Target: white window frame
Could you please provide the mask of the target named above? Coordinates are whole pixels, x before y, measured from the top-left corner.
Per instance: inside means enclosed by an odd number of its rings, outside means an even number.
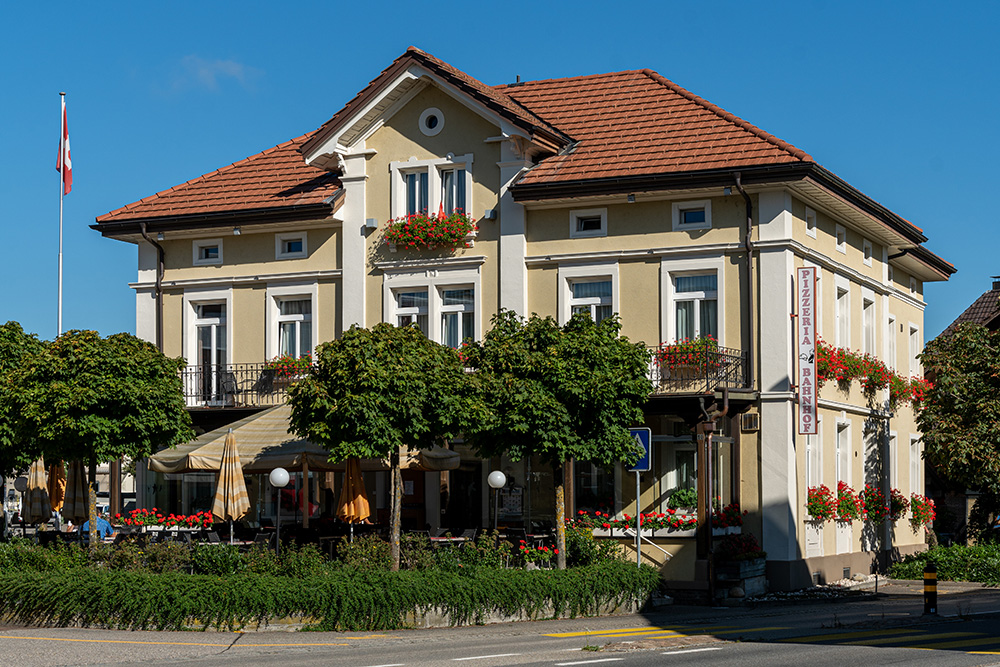
[[[443,320],[443,316],[450,313],[457,313],[460,315],[457,320],[461,328],[462,319],[461,314],[467,312],[465,304],[455,305],[444,305],[443,292],[449,290],[458,290],[469,289],[473,290],[473,306],[474,321],[477,314],[476,307],[476,293],[474,284],[449,284],[447,285],[441,285],[436,288],[438,293],[437,296],[440,306],[438,316],[439,320]],[[465,339],[470,338],[477,340],[476,331],[466,332],[463,328],[458,340],[460,346]],[[447,344],[444,340],[444,329],[443,322],[439,321],[441,344]],[[472,328],[476,329],[475,324]]]
[[[908,327],[908,336],[907,343],[908,347],[909,369],[909,374],[911,378],[922,374],[921,365],[917,357],[922,350],[923,346],[923,342],[920,333],[920,326],[913,322],[909,322]]]
[[[420,161],[413,157],[406,161],[390,162],[390,211],[392,219],[407,215],[406,204],[407,194],[405,176],[410,173],[428,173],[428,214],[436,214],[443,203],[441,171],[449,169],[462,169],[466,170],[465,183],[465,213],[470,214],[474,210],[473,199],[473,153],[460,156],[450,154],[446,157]]]
[[[235,363],[233,342],[234,332],[234,315],[232,307],[232,289],[203,289],[194,288],[184,291],[182,310],[182,330],[183,334],[182,349],[188,370],[197,371],[199,367],[197,363],[198,345],[198,319],[197,306],[219,303],[225,303],[226,321],[226,329],[225,342],[227,355],[226,366]],[[188,374],[189,380],[197,381],[198,375],[197,372]],[[198,405],[202,399],[196,399],[189,405]],[[185,387],[185,391],[189,393],[189,402],[191,386]],[[219,395],[218,400],[223,400]]]
[[[805,224],[806,226],[805,230],[808,237],[817,238],[817,213],[811,208],[806,206],[805,213]]]
[[[887,317],[886,354],[886,364],[891,370],[895,370],[898,365],[896,339],[897,341],[896,326],[897,323],[895,314],[889,313]]]
[[[275,234],[275,260],[306,258],[308,257],[307,231],[291,233],[281,233]],[[287,241],[301,240],[302,244],[302,250],[298,252],[284,252],[284,246]]]
[[[840,224],[836,224],[835,229],[835,234],[836,250],[843,254],[847,254],[847,235],[846,228]]]
[[[302,300],[309,299],[311,303],[311,337],[314,354],[319,341],[318,325],[319,321],[319,312],[318,283],[312,282],[268,284],[266,288],[266,304],[265,315],[266,323],[265,355],[267,360],[277,357],[280,349],[280,309],[279,302],[285,300]]]
[[[601,263],[570,265],[560,265],[558,271],[558,283],[559,287],[558,302],[559,324],[563,325],[571,319],[573,301],[572,286],[573,282],[585,282],[598,281],[610,279],[612,284],[612,314],[618,314],[620,310],[619,289],[619,270],[617,262],[603,262]]]
[[[921,483],[922,461],[920,449],[921,437],[919,434],[909,433],[909,449],[908,453],[909,461],[909,474],[910,492],[915,493],[924,494],[924,490]]]
[[[889,431],[887,440],[888,478],[890,489],[894,488],[899,489],[898,474],[898,435],[896,431]]]
[[[862,247],[863,249],[863,262],[865,266],[872,267],[873,247],[872,242],[866,239],[863,239]]]
[[[672,231],[686,231],[712,229],[712,212],[710,199],[704,199],[702,200],[691,200],[675,202],[672,203]],[[681,211],[691,210],[703,208],[705,212],[705,222],[684,224],[681,223]]]
[[[836,289],[835,294],[835,346],[846,349],[850,348],[851,330],[851,287],[849,279],[838,275],[835,278]]]
[[[383,276],[383,321],[396,325],[398,316],[404,314],[397,306],[396,293],[404,291],[428,290],[428,339],[441,343],[443,335],[441,324],[442,306],[441,290],[446,289],[457,289],[470,288],[474,290],[474,330],[471,335],[472,340],[481,340],[483,309],[482,279],[479,268],[441,268],[386,270]]]
[[[196,266],[221,265],[223,262],[223,239],[219,238],[215,239],[201,239],[192,241],[192,263]],[[217,245],[218,253],[218,258],[201,258],[201,249]]]
[[[607,208],[592,208],[590,209],[578,209],[570,211],[570,238],[607,237]],[[577,228],[578,222],[581,218],[593,218],[600,217],[600,228],[596,230],[579,231]]]
[[[875,295],[873,291],[863,287],[862,290],[862,352],[878,357],[877,346],[877,330],[876,326],[877,318],[877,309]]]
[[[660,281],[660,292],[665,300],[661,306],[661,341],[677,341],[676,315],[674,306],[677,296],[674,286],[674,275],[706,274],[713,272],[717,275],[717,341],[719,346],[725,346],[726,317],[725,296],[725,282],[724,278],[725,258],[720,256],[695,259],[673,259],[665,258],[661,260]]]
[[[853,452],[852,433],[852,423],[849,419],[838,418],[836,422],[835,441],[835,473],[838,482],[843,480],[847,485],[852,485]],[[841,432],[845,434],[844,439],[842,444],[840,437]],[[846,457],[845,454],[844,447],[846,447]]]

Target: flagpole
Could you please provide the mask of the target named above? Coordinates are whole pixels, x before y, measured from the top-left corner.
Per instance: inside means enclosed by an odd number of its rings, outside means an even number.
[[[63,200],[65,188],[64,171],[66,167],[65,144],[66,123],[65,104],[65,92],[60,92],[61,102],[60,160],[60,170],[59,187],[60,191],[59,208],[59,226],[57,288],[57,337],[63,333],[62,317],[63,287]]]

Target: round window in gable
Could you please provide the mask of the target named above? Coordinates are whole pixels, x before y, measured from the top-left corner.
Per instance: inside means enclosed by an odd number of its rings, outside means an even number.
[[[421,113],[419,120],[419,130],[426,136],[434,136],[441,132],[444,126],[444,117],[442,112],[438,109],[433,107],[425,110]]]

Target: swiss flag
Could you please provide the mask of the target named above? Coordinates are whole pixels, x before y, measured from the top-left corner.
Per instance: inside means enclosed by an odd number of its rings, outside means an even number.
[[[62,173],[62,180],[63,194],[70,194],[72,187],[72,166],[70,150],[70,144],[67,121],[65,99],[63,96],[62,101],[62,136],[60,140],[59,154],[57,160],[56,169]]]

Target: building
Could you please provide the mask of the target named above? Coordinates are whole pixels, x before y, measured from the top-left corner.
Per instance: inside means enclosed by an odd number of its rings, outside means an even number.
[[[818,396],[818,435],[797,435],[793,325],[795,268],[816,267],[817,331],[842,348],[863,348],[908,375],[919,373],[925,281],[946,280],[955,268],[925,248],[922,231],[817,164],[810,155],[647,70],[489,86],[418,49],[410,48],[317,130],[97,218],[95,230],[138,246],[137,334],[190,361],[185,380],[194,416],[203,429],[220,425],[280,399],[263,363],[285,352],[296,355],[356,324],[418,324],[430,338],[448,344],[483,335],[498,308],[568,319],[575,312],[622,316],[623,335],[651,345],[713,335],[721,349],[710,372],[692,377],[677,369],[651,368],[657,388],[646,410],[655,445],[653,470],[643,476],[640,511],[660,511],[675,490],[706,484],[707,454],[696,454],[694,425],[727,410],[715,429],[711,493],[748,511],[744,529],[762,539],[772,588],[789,588],[869,569],[874,549],[916,550],[923,540],[905,526],[877,544],[857,525],[815,527],[805,520],[806,490],[810,485],[871,482],[922,491],[918,435],[909,407],[887,416],[855,387],[848,393],[828,384]],[[439,525],[458,509],[485,520],[489,506],[485,476],[498,465],[512,478],[500,501],[503,519],[528,525],[553,518],[551,471],[526,462],[477,462],[464,453],[462,468],[452,474],[410,472],[404,503],[416,524]],[[388,221],[416,211],[449,211],[467,209],[479,222],[465,249],[404,250],[384,242]],[[572,508],[636,513],[634,477],[622,469],[606,472],[578,462],[571,474]],[[704,579],[706,547],[688,536],[655,540],[671,557],[662,570],[669,581],[696,586]],[[180,495],[192,499],[210,488],[210,474]],[[370,482],[381,506],[386,491],[381,476]]]

